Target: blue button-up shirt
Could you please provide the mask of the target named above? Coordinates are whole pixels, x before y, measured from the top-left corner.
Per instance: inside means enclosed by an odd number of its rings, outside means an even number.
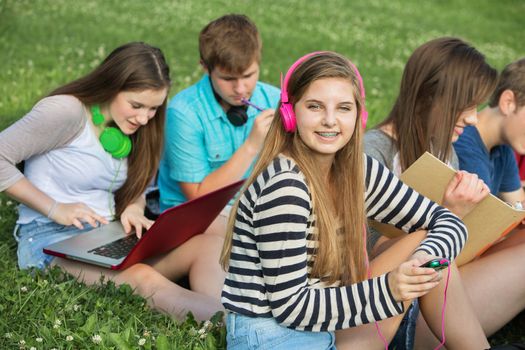
[[[208,75],[204,75],[201,80],[194,85],[182,91],[172,98],[168,106],[165,130],[165,140],[164,151],[160,165],[158,182],[160,194],[160,209],[163,210],[186,201],[178,182],[198,183],[203,182],[204,178],[224,164],[245,141],[249,135],[256,117],[260,112],[251,106],[247,108],[248,121],[242,126],[236,127],[228,121],[226,114],[214,96],[210,80]],[[264,109],[276,108],[279,98],[279,89],[258,81],[249,101]],[[252,170],[251,166],[245,176]]]

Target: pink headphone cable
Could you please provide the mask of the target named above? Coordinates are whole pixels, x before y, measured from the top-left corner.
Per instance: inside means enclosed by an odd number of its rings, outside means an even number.
[[[442,342],[433,350],[438,350],[444,346],[446,340],[445,333],[445,313],[447,297],[447,292],[449,283],[450,275],[450,264],[447,268],[447,276],[445,284],[444,295],[444,299],[441,314],[441,328]],[[367,249],[367,234],[366,227],[363,223],[364,242],[365,264],[367,272],[367,276],[370,280],[371,274],[369,266],[369,261]],[[382,341],[385,347],[385,350],[388,350],[388,342],[382,333],[377,320],[374,323],[379,337]]]
[[[450,275],[450,264],[447,268],[447,276],[445,284],[444,294],[442,310],[441,317],[441,327],[442,339],[441,343],[433,350],[437,350],[444,346],[446,338],[445,337],[445,313],[447,297],[447,292],[449,283]]]

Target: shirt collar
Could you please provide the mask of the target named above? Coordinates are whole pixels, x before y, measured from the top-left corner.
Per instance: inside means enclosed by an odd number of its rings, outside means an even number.
[[[211,82],[210,78],[208,74],[204,74],[200,82],[202,87],[203,97],[206,100],[211,112],[208,117],[211,120],[222,118],[225,120],[227,120],[226,114],[217,100],[214,95],[213,88],[212,90]]]
[[[227,121],[227,117],[226,114],[217,100],[214,95],[214,91],[213,91],[210,78],[208,74],[204,74],[200,82],[202,85],[203,96],[208,102],[211,112],[208,119],[213,120],[221,118]],[[265,106],[260,104],[264,101],[262,93],[258,87],[258,82],[252,94],[251,101],[265,109]],[[247,114],[249,119],[253,118],[260,113],[258,110],[251,106],[249,106],[247,110]]]

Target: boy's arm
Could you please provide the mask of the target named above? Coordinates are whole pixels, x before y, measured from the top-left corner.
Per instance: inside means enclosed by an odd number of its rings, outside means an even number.
[[[521,202],[524,207],[525,207],[525,192],[523,188],[519,188],[518,190],[510,192],[500,192],[499,197],[504,201],[513,205],[517,202]]]
[[[260,113],[255,120],[251,131],[245,142],[235,151],[230,159],[220,167],[208,175],[200,182],[193,183],[189,182],[179,182],[181,189],[188,200],[196,198],[232,183],[241,179],[249,168],[261,149],[275,112],[272,108]]]

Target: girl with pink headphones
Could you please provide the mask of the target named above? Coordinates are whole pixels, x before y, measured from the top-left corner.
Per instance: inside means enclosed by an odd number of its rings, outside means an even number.
[[[334,331],[347,329],[337,336],[337,343],[357,349],[370,349],[384,347],[395,333],[403,313],[414,298],[427,298],[440,306],[445,286],[440,272],[419,266],[435,257],[454,259],[465,243],[467,235],[464,225],[456,216],[405,186],[377,161],[363,154],[361,143],[366,117],[363,85],[357,68],[346,58],[334,52],[314,52],[299,59],[288,71],[282,84],[280,108],[276,113],[258,160],[241,196],[233,208],[221,261],[227,272],[221,300],[227,312],[227,340],[229,349],[257,348],[260,344],[273,349],[334,349],[336,340]],[[368,265],[365,226],[366,218],[393,224],[409,232],[421,229],[428,230],[426,237],[408,259],[384,260],[380,256]],[[454,302],[452,315],[462,311],[462,337],[447,334],[447,347],[467,349],[489,347],[481,328],[470,310],[461,304],[462,291],[456,276],[451,276],[449,293]],[[459,326],[458,319],[447,316],[447,329]],[[374,323],[383,331],[378,336]],[[436,306],[436,316],[442,311]]]

